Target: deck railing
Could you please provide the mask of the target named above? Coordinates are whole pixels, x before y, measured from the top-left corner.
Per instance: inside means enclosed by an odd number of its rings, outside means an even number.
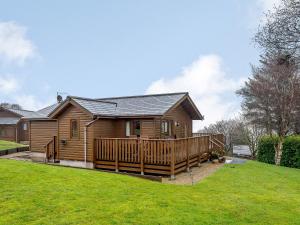
[[[162,139],[112,138],[95,138],[95,144],[94,159],[96,168],[121,170],[126,171],[132,171],[144,173],[151,173],[164,174],[173,176],[178,173],[184,170],[188,170],[192,166],[198,165],[203,161],[208,159],[210,153],[214,150],[218,150],[222,153],[222,140],[224,140],[221,135],[213,137],[208,135],[203,136],[174,139]]]
[[[55,161],[57,158],[57,146],[56,148],[57,142],[57,137],[55,136],[53,136],[49,141],[44,147],[45,147],[45,158],[46,162],[51,162],[49,161],[55,162]]]

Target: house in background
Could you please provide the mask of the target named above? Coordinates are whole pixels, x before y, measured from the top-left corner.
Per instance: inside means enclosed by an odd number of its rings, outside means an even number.
[[[29,144],[30,140],[31,120],[35,120],[48,119],[47,115],[58,105],[54,103],[54,105],[38,111],[33,111],[17,109],[10,108],[4,107],[0,107],[0,140],[4,140],[17,142],[25,144]]]

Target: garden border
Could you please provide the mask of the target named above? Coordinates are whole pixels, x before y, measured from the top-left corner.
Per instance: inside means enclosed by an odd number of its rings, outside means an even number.
[[[15,153],[20,152],[29,151],[29,146],[24,146],[26,147],[19,147],[5,150],[1,150],[0,152],[0,156],[2,156]]]

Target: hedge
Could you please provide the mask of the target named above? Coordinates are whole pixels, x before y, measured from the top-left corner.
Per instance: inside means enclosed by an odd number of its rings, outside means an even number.
[[[283,149],[280,165],[288,167],[300,168],[300,136],[288,136],[290,137],[286,137],[283,144]]]
[[[283,143],[281,160],[280,165],[283,166],[289,167],[300,168],[300,135],[296,136],[289,136],[285,138]],[[278,137],[276,136],[263,136],[259,141],[258,145],[258,149],[257,160],[263,162],[271,164],[275,164],[275,148],[278,143]]]
[[[258,147],[258,152],[257,159],[258,161],[267,163],[271,164],[275,164],[275,150],[274,146],[276,146],[278,142],[278,137],[276,136],[264,136],[259,140]]]

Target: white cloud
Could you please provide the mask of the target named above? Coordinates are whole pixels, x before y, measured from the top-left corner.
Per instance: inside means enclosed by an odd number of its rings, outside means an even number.
[[[227,75],[222,64],[222,59],[216,55],[207,55],[201,57],[185,68],[183,70],[180,74],[173,78],[169,79],[162,78],[152,83],[145,92],[148,93],[162,93],[171,92],[188,91],[201,112],[205,116],[205,120],[201,122],[196,122],[194,125],[194,130],[197,130],[202,127],[219,120],[229,118],[235,115],[239,110],[239,102],[237,100],[234,92],[240,87],[244,80],[245,79],[234,80]]]
[[[54,99],[49,99],[45,101],[42,101],[36,98],[36,96],[32,95],[20,94],[22,95],[17,95],[13,96],[13,103],[16,103],[22,106],[23,109],[30,110],[34,110],[32,111],[38,110],[45,107],[50,105],[54,103],[55,102]]]
[[[14,92],[18,89],[19,89],[19,83],[15,78],[1,77],[0,75],[0,93],[4,94],[8,94]]]
[[[16,63],[22,65],[27,60],[35,56],[36,49],[33,43],[28,39],[26,35],[27,31],[26,27],[19,25],[15,22],[0,22],[0,62]]]

